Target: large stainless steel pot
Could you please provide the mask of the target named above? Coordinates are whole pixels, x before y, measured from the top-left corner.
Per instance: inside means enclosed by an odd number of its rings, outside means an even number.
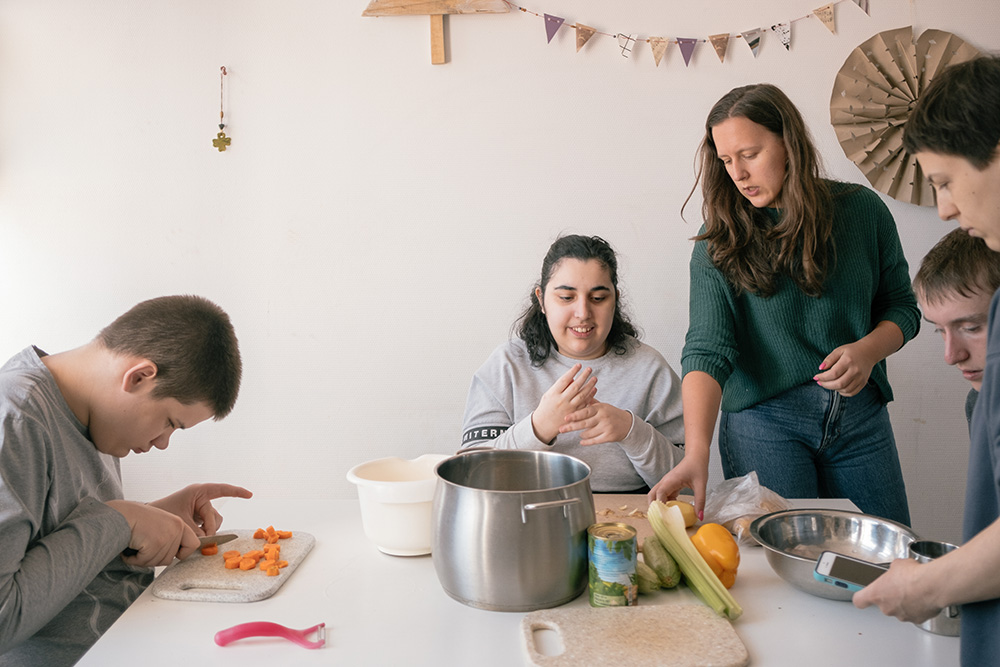
[[[441,585],[451,597],[472,607],[505,611],[525,611],[553,607],[574,599],[586,589],[588,577],[587,528],[596,520],[589,480],[591,468],[577,458],[554,452],[514,450],[487,450],[462,453],[439,463],[435,470],[439,479],[432,504],[432,557]]]

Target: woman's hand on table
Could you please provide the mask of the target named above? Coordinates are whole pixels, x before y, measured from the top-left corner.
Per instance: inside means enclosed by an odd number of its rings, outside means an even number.
[[[701,461],[695,456],[690,456],[687,452],[683,459],[660,480],[650,491],[647,496],[649,501],[658,500],[662,502],[675,499],[683,488],[689,488],[695,492],[695,509],[699,520],[703,519],[706,487],[708,476],[708,460]]]
[[[565,422],[559,429],[560,434],[576,431],[581,431],[581,445],[585,446],[601,444],[611,442],[620,442],[626,438],[631,430],[633,423],[633,415],[628,411],[620,409],[612,405],[592,399],[589,405],[566,416]]]
[[[592,368],[582,369],[582,364],[576,364],[563,375],[544,393],[537,407],[531,415],[531,423],[536,436],[542,443],[549,443],[559,434],[567,416],[589,405],[596,392],[596,377],[592,377]]]

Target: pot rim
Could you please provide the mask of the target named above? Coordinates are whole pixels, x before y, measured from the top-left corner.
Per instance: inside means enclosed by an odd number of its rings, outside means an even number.
[[[485,448],[464,451],[460,450],[457,454],[441,461],[434,468],[435,478],[443,484],[462,489],[494,494],[512,494],[540,493],[568,489],[584,482],[588,482],[592,474],[592,468],[584,461],[571,455],[560,452],[516,449],[505,449]],[[587,473],[579,479],[567,484],[536,489],[511,490],[497,489],[485,489],[456,482],[445,478],[441,475],[440,468],[452,461],[465,457],[478,455],[489,455],[498,456],[523,455],[542,457],[568,458],[582,466]]]

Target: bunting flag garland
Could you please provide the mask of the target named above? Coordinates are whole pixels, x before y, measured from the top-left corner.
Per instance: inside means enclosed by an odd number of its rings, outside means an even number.
[[[817,17],[830,31],[832,34],[836,34],[834,15],[833,4],[831,3],[813,10],[813,15]]]
[[[636,40],[636,36],[631,34],[627,35],[620,33],[617,36],[622,56],[629,59],[632,49],[632,45]]]
[[[707,39],[689,38],[668,38],[660,36],[641,37],[634,33],[607,32],[579,23],[567,24],[576,31],[576,52],[580,51],[596,34],[616,38],[622,57],[630,58],[636,41],[644,41],[649,44],[656,67],[663,60],[670,43],[678,44],[686,67],[689,66],[698,42],[710,42],[721,63],[725,63],[729,40],[741,37],[750,49],[754,58],[758,58],[764,33],[769,32],[777,36],[787,52],[791,50],[792,27],[795,22],[813,17],[817,18],[832,34],[836,34],[834,6],[845,1],[853,2],[870,16],[870,0],[834,0],[816,8],[808,15],[772,24],[769,29],[757,28],[743,31],[736,34],[724,33],[710,35]],[[510,0],[501,0],[507,7],[544,19],[547,43],[551,42],[557,32],[565,23],[566,19],[545,13],[541,14],[515,4]]]
[[[771,30],[778,35],[782,43],[786,49],[786,51],[790,50],[791,32],[790,22],[785,22],[779,23],[771,26]]]
[[[662,58],[670,42],[666,39],[661,37],[650,37],[648,40],[654,57],[655,65],[658,67]]]
[[[544,15],[544,20],[548,43],[550,43],[557,32],[564,22],[565,19],[547,14]]]
[[[682,38],[678,37],[677,39],[678,45],[681,51],[686,66],[688,66],[698,41],[697,39],[689,38]]]
[[[725,53],[726,53],[730,36],[727,32],[722,34],[710,35],[709,40],[713,46],[720,60],[720,63],[724,62]]]
[[[754,57],[758,56],[762,34],[763,34],[763,30],[759,28],[743,32],[742,31],[741,35],[748,45],[751,50]]]

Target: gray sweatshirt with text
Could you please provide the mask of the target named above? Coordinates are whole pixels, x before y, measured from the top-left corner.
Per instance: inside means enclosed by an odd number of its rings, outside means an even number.
[[[474,375],[468,395],[463,428],[463,447],[486,445],[501,449],[551,450],[571,455],[584,461],[592,468],[590,483],[594,491],[623,493],[654,485],[682,458],[684,438],[680,379],[658,351],[632,338],[626,355],[609,352],[597,359],[578,362],[593,369],[597,382],[596,400],[633,413],[633,423],[630,433],[620,442],[580,446],[580,432],[559,434],[551,445],[541,442],[535,435],[530,416],[546,391],[578,361],[555,352],[539,367],[532,366],[526,345],[521,339],[515,338],[496,349]]]

